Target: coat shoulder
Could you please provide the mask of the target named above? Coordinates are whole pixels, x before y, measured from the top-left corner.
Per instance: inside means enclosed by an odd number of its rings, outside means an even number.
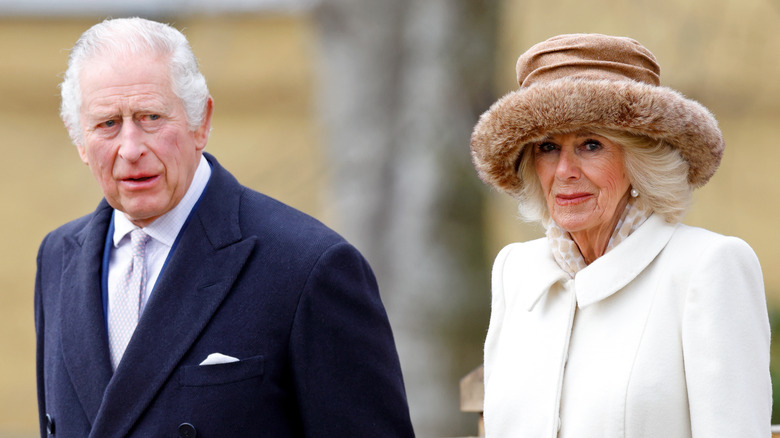
[[[495,260],[494,269],[499,267],[507,263],[514,265],[518,264],[526,266],[525,262],[536,260],[541,256],[550,253],[549,246],[546,237],[540,238],[524,242],[519,242],[511,243],[502,248]]]
[[[66,223],[51,231],[45,236],[40,249],[42,252],[51,247],[60,246],[68,239],[77,239],[85,234],[87,230],[99,215],[106,213],[105,209],[111,209],[104,200],[98,207],[97,210]]]
[[[285,248],[287,252],[300,254],[312,252],[319,253],[336,244],[347,242],[341,235],[317,219],[297,209],[266,195],[244,187],[240,202],[239,225],[244,236],[256,236],[263,242],[274,247]]]
[[[739,237],[723,235],[706,229],[681,224],[678,227],[667,246],[673,252],[677,254],[690,254],[693,260],[699,260],[710,255],[718,255],[755,258],[755,253],[748,243]]]
[[[95,213],[91,213],[70,221],[60,226],[48,233],[49,239],[55,239],[75,235],[82,231],[89,223],[94,214]]]
[[[221,166],[213,156],[204,154],[212,167],[212,173],[207,187],[199,203],[198,214],[210,239],[218,246],[230,243],[238,239],[257,238],[267,253],[270,251],[275,254],[319,254],[327,248],[344,240],[340,235],[316,219],[284,203],[241,184],[232,174]]]

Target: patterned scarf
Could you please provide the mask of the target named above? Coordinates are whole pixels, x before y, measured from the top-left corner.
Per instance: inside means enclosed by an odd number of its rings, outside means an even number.
[[[577,272],[586,267],[587,265],[576,244],[569,234],[552,221],[546,233],[554,257],[559,266],[573,278]],[[640,227],[652,212],[639,205],[634,198],[630,198],[611,236],[605,252],[608,252],[629,236],[634,231]]]

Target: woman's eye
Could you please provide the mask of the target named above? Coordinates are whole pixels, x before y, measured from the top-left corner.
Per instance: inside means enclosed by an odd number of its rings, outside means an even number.
[[[585,150],[590,151],[595,151],[601,148],[602,146],[600,142],[596,140],[589,140],[584,143],[584,146]]]
[[[557,146],[553,143],[547,142],[543,142],[545,143],[540,143],[538,146],[538,150],[541,152],[550,152],[555,150]]]

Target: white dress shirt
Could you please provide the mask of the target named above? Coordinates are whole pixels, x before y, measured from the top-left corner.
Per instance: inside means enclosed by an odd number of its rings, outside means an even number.
[[[189,188],[180,202],[171,210],[158,218],[142,230],[151,237],[146,247],[146,256],[145,261],[148,277],[141,301],[141,311],[143,311],[169,253],[181,229],[193,208],[206,186],[211,174],[211,167],[202,155],[199,164]],[[114,296],[121,284],[124,271],[132,259],[130,239],[130,232],[136,227],[121,211],[115,210],[113,217],[114,223],[113,246],[109,260],[108,289],[109,301]]]

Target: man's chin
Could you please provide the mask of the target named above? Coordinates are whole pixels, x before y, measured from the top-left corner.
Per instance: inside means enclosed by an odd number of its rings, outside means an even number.
[[[126,218],[135,225],[140,227],[144,227],[149,225],[155,220],[164,214],[164,212],[158,214],[157,210],[145,210],[129,209],[125,210],[121,209],[116,209],[122,211]]]

